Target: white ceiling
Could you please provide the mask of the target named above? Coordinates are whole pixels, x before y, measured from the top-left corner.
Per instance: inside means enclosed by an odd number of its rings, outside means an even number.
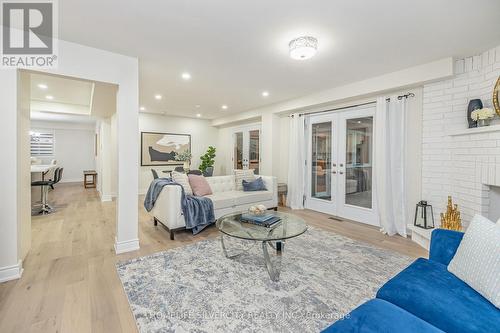
[[[107,118],[114,114],[116,107],[116,98],[117,86],[113,84],[83,80],[60,76],[45,74],[36,74],[32,73],[30,76],[30,103],[31,119],[37,120],[61,122],[82,123],[84,124],[93,123],[100,118]],[[53,97],[49,100],[47,96]]]
[[[310,93],[450,56],[467,56],[500,44],[500,1],[496,0],[380,0],[376,1],[350,0],[258,0],[248,1],[214,0],[155,1],[65,0],[59,2],[60,19],[59,24],[62,39],[140,58],[140,104],[146,107],[147,111],[189,116],[201,113],[204,118],[215,118],[306,95]],[[317,36],[319,43],[318,55],[307,61],[294,61],[287,56],[287,45],[290,40],[301,35]],[[186,71],[193,76],[188,82],[181,79],[181,73]],[[152,97],[158,93],[164,96],[160,102]],[[260,93],[269,90],[270,96],[264,99]],[[222,104],[228,104],[228,110],[220,110]]]
[[[32,111],[60,112],[80,114],[90,114],[90,107],[93,91],[93,83],[89,81],[78,80],[57,76],[42,74],[31,74],[31,107]],[[47,97],[53,97],[49,100]]]

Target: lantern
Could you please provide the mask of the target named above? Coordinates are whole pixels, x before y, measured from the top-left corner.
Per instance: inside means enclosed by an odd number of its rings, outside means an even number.
[[[414,225],[421,228],[428,229],[434,228],[434,222],[433,211],[432,206],[427,204],[427,203],[428,202],[423,200],[418,203],[417,202],[415,214]]]

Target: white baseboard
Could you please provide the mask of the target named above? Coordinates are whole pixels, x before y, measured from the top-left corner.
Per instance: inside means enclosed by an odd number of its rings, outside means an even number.
[[[140,248],[139,243],[139,239],[135,239],[124,241],[118,242],[116,238],[115,239],[115,246],[114,244],[116,254],[120,254],[123,253],[137,250]]]
[[[101,201],[102,202],[107,202],[112,201],[113,197],[112,195],[100,195]]]
[[[78,179],[74,178],[76,179],[69,179],[65,178],[60,180],[61,183],[83,183],[83,180],[79,178]]]
[[[0,267],[0,283],[12,280],[18,279],[22,276],[23,270],[22,266],[22,262],[20,259],[19,262],[15,265],[3,267]]]

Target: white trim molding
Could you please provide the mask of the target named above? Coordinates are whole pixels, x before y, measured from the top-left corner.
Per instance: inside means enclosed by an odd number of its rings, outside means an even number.
[[[12,280],[18,279],[22,276],[23,270],[22,266],[22,262],[20,259],[16,265],[1,267],[0,268],[0,283]]]
[[[115,252],[116,254],[120,254],[122,253],[134,251],[139,249],[140,247],[139,243],[139,239],[134,239],[125,241],[121,241],[119,242],[115,237],[115,246],[114,244]]]

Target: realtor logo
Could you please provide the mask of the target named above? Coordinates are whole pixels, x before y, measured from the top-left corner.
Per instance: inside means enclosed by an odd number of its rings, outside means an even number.
[[[55,68],[57,57],[56,53],[57,35],[57,14],[55,1],[41,1],[33,0],[31,1],[2,1],[1,6],[2,11],[1,15],[2,19],[2,53],[1,66],[5,68]]]

